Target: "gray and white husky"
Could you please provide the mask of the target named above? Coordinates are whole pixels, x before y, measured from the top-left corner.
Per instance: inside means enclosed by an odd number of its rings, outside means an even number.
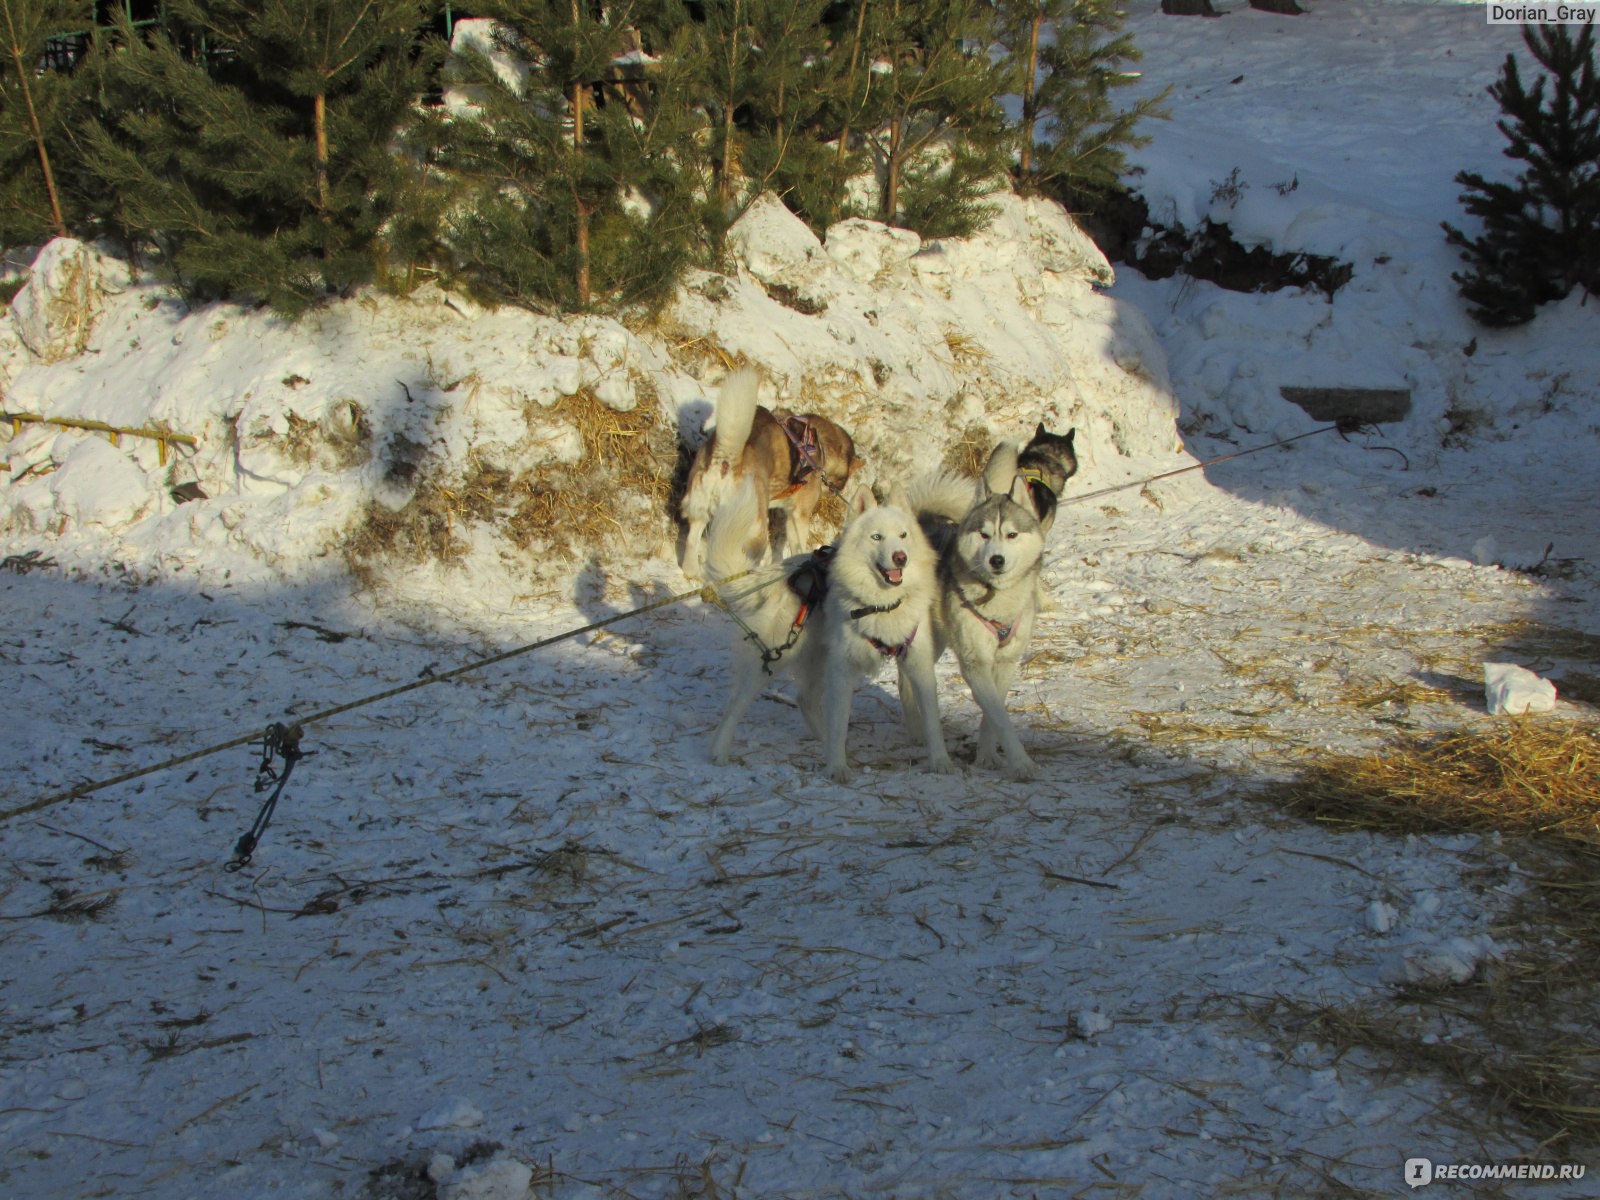
[[[823,742],[826,776],[841,784],[849,779],[846,741],[853,692],[860,679],[875,676],[887,661],[896,662],[911,736],[926,747],[931,772],[952,771],[938,719],[932,606],[938,588],[936,556],[907,504],[878,505],[865,487],[855,495],[842,532],[828,554],[794,556],[773,568],[751,571],[763,547],[752,535],[762,498],[753,487],[742,486],[714,512],[707,534],[706,567],[724,602],[751,634],[736,642],[729,704],[711,739],[710,757],[718,765],[727,763],[736,727],[772,671],[787,670],[796,677],[799,705],[811,732]]]
[[[1037,768],[1024,749],[1006,709],[1006,696],[1030,641],[1038,607],[1039,575],[1044,539],[1042,524],[1029,497],[1026,477],[1014,474],[1005,490],[993,490],[987,476],[973,483],[945,472],[914,482],[908,497],[924,528],[939,551],[938,594],[934,608],[937,653],[952,647],[963,675],[982,713],[975,761],[978,766],[1001,766],[998,749],[1014,778],[1032,779]]]

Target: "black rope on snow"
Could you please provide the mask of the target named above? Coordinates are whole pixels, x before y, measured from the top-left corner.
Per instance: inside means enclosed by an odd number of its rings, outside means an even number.
[[[437,674],[429,672],[421,679],[311,714],[288,727],[276,722],[262,738],[263,761],[257,772],[256,791],[276,782],[252,829],[240,838],[227,869],[238,870],[246,863],[271,819],[295,763],[307,754],[298,747],[305,726],[433,684],[447,681],[567,639],[695,597],[719,607],[735,621],[761,652],[764,670],[768,671],[793,645],[811,605],[803,604],[801,618],[785,643],[777,648],[767,647],[757,633],[732,610],[716,586],[706,585]],[[105,779],[84,782],[75,787],[0,812],[0,823],[246,744],[257,742],[259,735],[249,734]],[[1346,417],[1329,426],[1136,481],[1060,500],[1059,504],[1073,504],[1157,481],[1327,432],[1339,432],[1347,441],[1349,433],[1372,432],[1374,427]],[[743,596],[778,582],[774,578],[746,589]],[[281,775],[271,766],[274,754],[284,759]],[[743,572],[721,582],[731,583],[751,572]],[[816,555],[825,571],[824,547]],[[1393,451],[1405,459],[1403,453],[1391,447],[1365,447]]]
[[[260,793],[270,784],[276,783],[271,794],[263,804],[251,829],[242,835],[236,844],[233,858],[225,866],[225,871],[238,871],[250,863],[254,850],[265,832],[296,763],[311,752],[302,751],[299,744],[304,731],[299,723],[291,726],[275,723],[267,728],[262,740],[262,758],[257,770],[254,791]],[[281,775],[273,765],[275,756],[283,760]]]
[[[429,673],[420,679],[299,718],[293,727],[300,730],[315,723],[434,684],[451,680],[567,639],[614,625],[630,618],[696,597],[715,603],[721,603],[714,587],[707,586],[676,594],[648,604],[487,657],[441,673]],[[140,768],[133,769],[108,778],[83,782],[76,786],[0,812],[0,823],[89,795],[115,785],[138,779],[207,757],[225,750],[262,741],[261,733],[251,733]],[[742,572],[721,582],[730,583],[749,573]],[[772,580],[748,589],[752,592],[777,581]]]

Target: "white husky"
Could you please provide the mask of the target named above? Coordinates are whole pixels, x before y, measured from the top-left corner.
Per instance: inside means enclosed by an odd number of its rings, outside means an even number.
[[[812,733],[823,741],[826,776],[841,784],[849,779],[846,742],[853,693],[859,679],[875,675],[887,661],[896,661],[909,731],[927,748],[930,771],[953,771],[939,724],[934,667],[936,654],[930,609],[937,589],[935,555],[909,508],[902,504],[877,505],[865,487],[858,492],[838,541],[827,555],[802,555],[733,581],[759,559],[760,544],[751,540],[760,498],[753,487],[743,486],[714,513],[708,532],[706,565],[713,581],[727,581],[721,597],[750,634],[736,645],[730,703],[710,742],[712,762],[726,764],[737,724],[761,690],[768,672],[788,669],[796,677],[800,708]]]
[[[974,484],[957,476],[942,474],[919,480],[911,486],[909,501],[940,552],[935,620],[938,653],[948,646],[955,651],[963,675],[982,713],[975,762],[980,766],[1000,766],[999,748],[1015,779],[1032,779],[1038,770],[1021,743],[1006,708],[1006,696],[1030,641],[1038,606],[1039,573],[1044,541],[1041,523],[1029,498],[1026,480],[1018,474],[1009,481],[1009,490],[992,490],[987,476]],[[1015,459],[1015,447],[1001,447],[995,457]]]

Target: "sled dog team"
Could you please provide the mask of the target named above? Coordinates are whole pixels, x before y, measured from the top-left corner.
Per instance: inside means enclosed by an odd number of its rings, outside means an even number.
[[[720,585],[721,599],[742,629],[735,647],[729,703],[711,738],[711,761],[726,764],[739,722],[772,673],[787,671],[796,678],[799,708],[812,734],[822,742],[827,777],[842,784],[850,775],[845,742],[855,686],[893,660],[909,736],[926,750],[929,771],[952,772],[937,709],[934,663],[951,648],[982,715],[975,762],[1029,780],[1037,773],[1006,710],[1006,695],[1028,647],[1039,603],[1041,558],[1060,492],[1077,467],[1072,434],[1052,434],[1041,424],[1026,448],[1005,442],[995,449],[978,481],[938,471],[896,488],[881,505],[866,487],[846,491],[861,462],[847,433],[823,417],[772,412],[756,404],[757,375],[743,367],[725,379],[716,402],[715,432],[692,461],[680,510],[685,522],[684,571]],[[848,500],[844,530],[831,546],[805,553],[824,484]],[[786,510],[779,562],[761,567],[769,545],[769,509]]]

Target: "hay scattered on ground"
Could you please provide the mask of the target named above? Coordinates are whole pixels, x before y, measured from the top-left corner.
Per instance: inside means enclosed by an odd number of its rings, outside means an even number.
[[[563,400],[551,411],[575,427],[584,445],[584,461],[573,465],[547,465],[519,475],[508,487],[514,507],[500,529],[518,548],[541,547],[569,561],[592,545],[604,543],[637,524],[639,511],[648,511],[666,519],[677,460],[676,432],[662,419],[656,385],[645,377],[636,377],[636,404],[630,411],[609,408],[587,388]]]
[[[960,474],[975,478],[982,472],[994,448],[994,440],[987,428],[979,424],[971,424],[964,429],[959,437],[947,449],[943,458],[943,466]]]
[[[1461,1094],[1472,1097],[1490,1116],[1490,1126],[1516,1122],[1536,1132],[1545,1150],[1542,1161],[1580,1161],[1600,1139],[1600,1047],[1557,1019],[1561,1007],[1537,1000],[1518,976],[1527,964],[1510,964],[1497,974],[1453,989],[1445,996],[1417,994],[1347,1005],[1331,1005],[1282,996],[1246,1005],[1246,1015],[1288,1047],[1313,1041],[1331,1049],[1338,1058],[1391,1075],[1395,1070],[1440,1078]],[[1463,1112],[1463,1117],[1481,1128],[1479,1119]],[[1581,1005],[1581,996],[1566,997]]]
[[[1413,680],[1399,681],[1365,678],[1352,678],[1345,683],[1339,697],[1342,702],[1360,709],[1407,708],[1427,704],[1445,705],[1455,703],[1460,697],[1448,690]]]
[[[977,338],[958,329],[952,327],[946,329],[944,339],[954,362],[959,367],[969,367],[981,365],[992,357]]]
[[[1489,728],[1399,739],[1380,752],[1363,756],[1337,756],[1323,760],[1296,779],[1269,789],[1265,798],[1322,823],[1394,833],[1429,832],[1495,832],[1556,838],[1587,848],[1600,848],[1600,727],[1573,721],[1509,720]]]
[[[1478,832],[1505,835],[1496,845],[1516,866],[1501,864],[1498,890],[1510,895],[1512,874],[1527,882],[1494,935],[1509,952],[1464,982],[1401,986],[1390,995],[1338,1006],[1282,997],[1250,1004],[1248,1014],[1290,1047],[1309,1038],[1380,1071],[1405,1070],[1442,1079],[1499,1122],[1513,1122],[1537,1133],[1548,1161],[1578,1161],[1600,1143],[1600,980],[1600,728],[1588,722],[1547,719],[1506,720],[1487,727],[1403,737],[1378,754],[1326,758],[1292,781],[1265,789],[1264,798],[1325,825],[1393,834]]]
[[[583,446],[583,459],[577,464],[546,464],[520,473],[473,453],[462,476],[454,479],[423,462],[405,463],[420,479],[409,502],[397,511],[373,501],[348,537],[344,552],[357,576],[368,576],[379,561],[455,563],[469,552],[465,532],[471,525],[486,525],[519,549],[538,549],[543,555],[567,561],[624,533],[637,531],[641,512],[659,514],[664,528],[677,456],[676,433],[663,418],[654,382],[639,376],[634,408],[623,412],[604,404],[588,388],[564,399],[550,412],[576,429]]]

